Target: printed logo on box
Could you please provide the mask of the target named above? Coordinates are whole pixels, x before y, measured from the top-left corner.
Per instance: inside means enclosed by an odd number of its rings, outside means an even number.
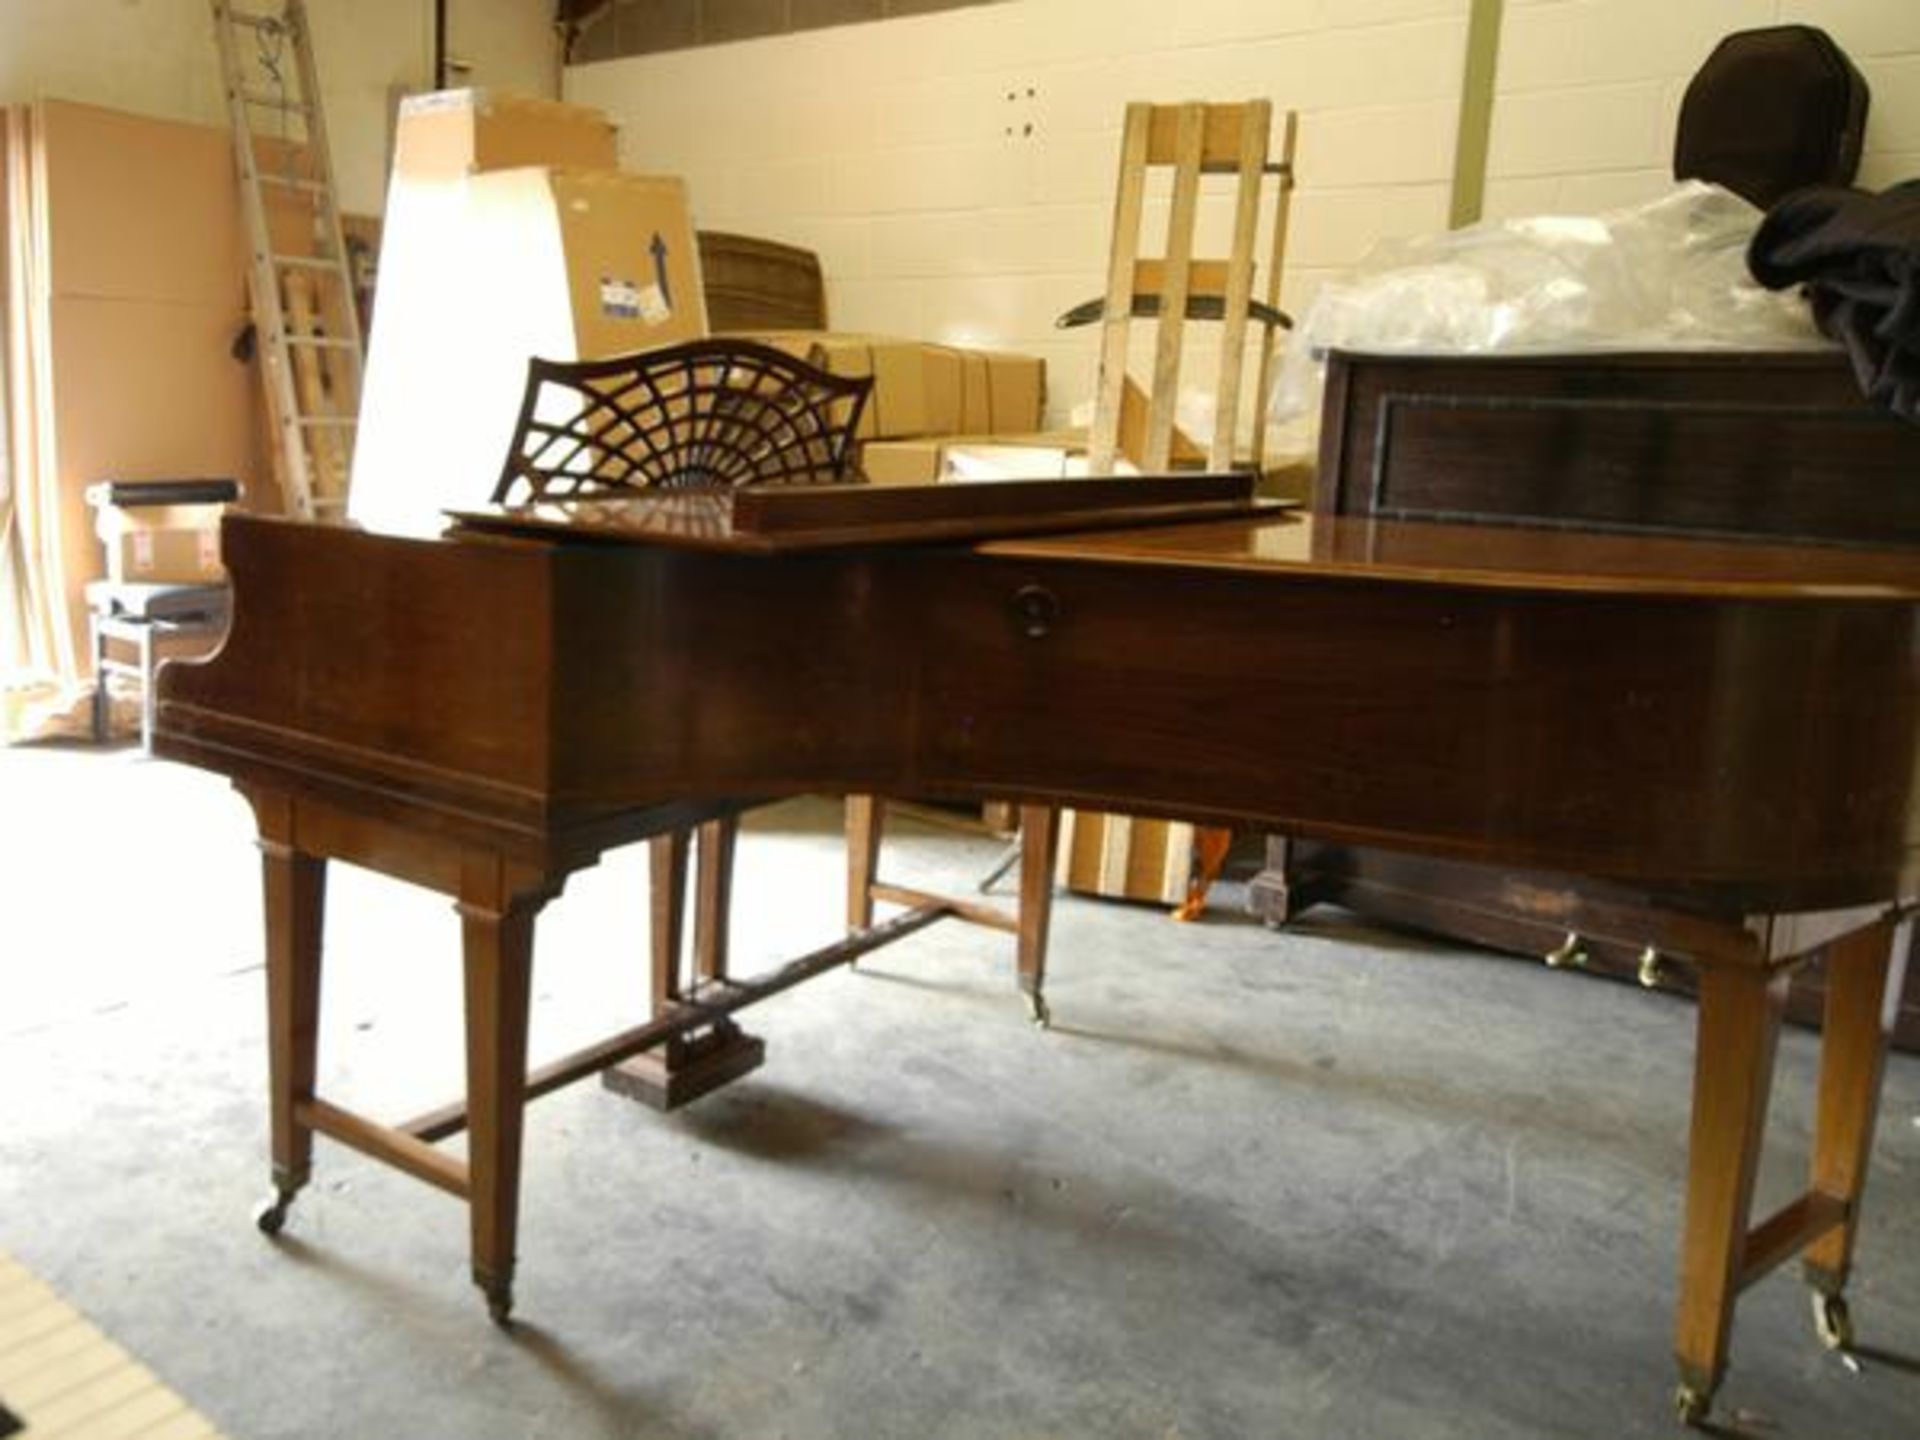
[[[600,300],[603,314],[612,318],[639,319],[642,313],[642,295],[640,289],[631,281],[602,277],[600,284]]]

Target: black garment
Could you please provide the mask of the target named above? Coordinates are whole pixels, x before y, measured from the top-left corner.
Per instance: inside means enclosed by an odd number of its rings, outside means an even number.
[[[1819,329],[1844,345],[1866,399],[1920,424],[1920,178],[1874,193],[1838,187],[1812,187],[1790,194],[1768,211],[1749,246],[1748,265],[1756,280],[1772,290],[1803,284]]]

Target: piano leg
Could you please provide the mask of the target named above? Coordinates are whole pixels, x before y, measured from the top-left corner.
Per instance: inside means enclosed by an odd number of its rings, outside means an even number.
[[[291,1202],[310,1177],[314,1135],[302,1112],[315,1095],[326,867],[325,859],[296,851],[287,840],[291,825],[275,826],[269,806],[261,811],[269,1040],[270,1112],[273,1197],[256,1212],[256,1223],[265,1234],[276,1235],[282,1230]]]
[[[1814,1292],[1814,1312],[1817,1329],[1828,1347],[1845,1351],[1854,1343],[1845,1294],[1856,1236],[1860,1199],[1867,1170],[1893,1013],[1887,997],[1901,994],[1911,941],[1911,924],[1864,929],[1828,946],[1821,1064],[1810,1185],[1812,1193],[1830,1197],[1841,1207],[1842,1220],[1809,1246],[1803,1258],[1803,1275]]]
[[[1790,979],[1788,971],[1733,963],[1705,963],[1700,966],[1695,1072],[1675,1346],[1680,1378],[1675,1407],[1688,1424],[1704,1420],[1725,1368],[1727,1345],[1735,1303],[1744,1281],[1749,1219],[1770,1094],[1779,1026]]]
[[[511,1312],[527,1070],[528,1019],[535,915],[550,893],[517,891],[502,882],[504,866],[479,864],[463,879],[458,909],[462,919],[465,995],[469,1196],[472,1274],[496,1323],[506,1324]]]
[[[1021,873],[1017,944],[1019,987],[1027,997],[1034,1022],[1044,1028],[1050,1024],[1050,1012],[1044,995],[1045,965],[1049,937],[1053,886],[1059,834],[1059,811],[1051,805],[1021,805],[1020,810],[1021,842]]]
[[[875,878],[884,824],[883,802],[873,795],[849,795],[845,799],[845,829],[847,845],[847,929],[851,934],[872,928],[874,919],[874,902],[871,888]]]

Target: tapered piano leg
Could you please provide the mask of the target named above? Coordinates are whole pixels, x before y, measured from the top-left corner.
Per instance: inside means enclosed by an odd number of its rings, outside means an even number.
[[[875,879],[884,823],[883,801],[873,795],[848,795],[845,800],[845,826],[847,849],[847,927],[850,933],[865,930],[873,925],[874,904],[871,888]]]
[[[1810,1189],[1841,1203],[1843,1221],[1809,1246],[1803,1258],[1803,1274],[1814,1291],[1815,1323],[1824,1342],[1843,1350],[1854,1343],[1845,1297],[1856,1236],[1859,1208],[1874,1132],[1886,1052],[1893,1016],[1887,997],[1900,994],[1911,941],[1911,926],[1884,924],[1857,932],[1829,946],[1826,953],[1825,1012]]]
[[[1701,966],[1687,1192],[1675,1343],[1681,1385],[1675,1401],[1681,1417],[1691,1423],[1704,1420],[1724,1371],[1732,1315],[1741,1284],[1755,1179],[1763,1141],[1780,1022],[1790,975],[1731,963]]]
[[[1044,1027],[1050,1024],[1050,1012],[1044,994],[1046,960],[1053,898],[1053,879],[1058,847],[1059,810],[1049,805],[1021,805],[1020,810],[1021,842],[1021,870],[1017,946],[1019,986],[1027,997],[1035,1023]]]
[[[511,1311],[521,1163],[534,920],[543,898],[497,893],[463,896],[458,906],[463,928],[472,1275],[497,1323],[506,1323]]]
[[[310,1176],[314,1134],[299,1112],[315,1095],[326,867],[323,859],[297,851],[284,839],[268,835],[272,820],[263,813],[263,891],[265,919],[271,1145],[273,1196],[256,1213],[256,1222],[267,1235],[280,1232],[291,1202]]]
[[[757,1068],[764,1061],[764,1042],[724,1019],[697,1033],[677,1037],[602,1073],[605,1088],[661,1111],[676,1109]],[[660,1016],[686,996],[681,979],[689,834],[684,829],[657,836],[650,842],[651,932],[651,1015]],[[700,826],[695,935],[696,981],[708,982],[726,979],[731,871],[738,818],[730,816]]]

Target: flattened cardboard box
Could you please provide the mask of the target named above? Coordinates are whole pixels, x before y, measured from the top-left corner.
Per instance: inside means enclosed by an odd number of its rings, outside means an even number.
[[[451,180],[482,172],[539,165],[611,170],[618,167],[615,126],[596,108],[473,88],[411,96],[401,101],[395,137],[394,175],[411,180]]]

